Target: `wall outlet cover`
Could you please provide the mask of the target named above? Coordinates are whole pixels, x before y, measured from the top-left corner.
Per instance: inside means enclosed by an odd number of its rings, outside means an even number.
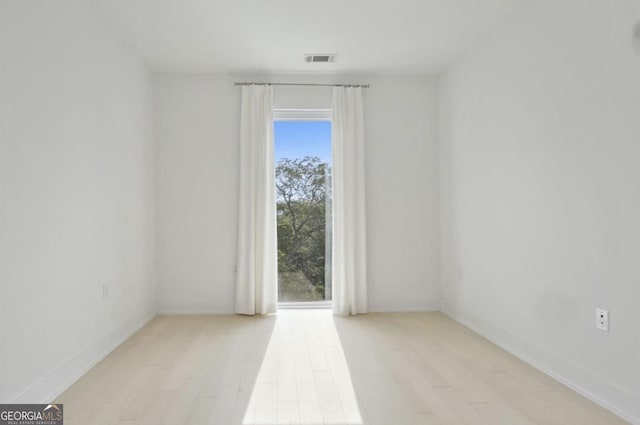
[[[601,330],[604,331],[608,332],[609,330],[609,314],[608,310],[600,308],[596,308],[596,314],[597,318],[596,323],[596,327]]]

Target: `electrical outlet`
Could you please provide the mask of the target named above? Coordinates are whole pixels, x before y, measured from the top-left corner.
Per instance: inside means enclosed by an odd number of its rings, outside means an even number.
[[[597,318],[596,327],[601,330],[607,332],[609,331],[609,314],[608,310],[600,308],[596,308],[596,312]]]

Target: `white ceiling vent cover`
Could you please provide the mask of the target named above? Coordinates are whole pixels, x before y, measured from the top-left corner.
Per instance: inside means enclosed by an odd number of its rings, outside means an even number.
[[[335,62],[337,55],[338,54],[305,54],[305,62],[310,63],[331,63]]]

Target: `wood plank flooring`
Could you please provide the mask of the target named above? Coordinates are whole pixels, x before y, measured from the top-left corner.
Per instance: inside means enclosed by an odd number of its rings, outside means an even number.
[[[115,424],[124,425],[178,424],[193,425],[274,425],[278,424],[343,425],[610,425],[626,423],[440,313],[409,313],[375,314],[347,318],[335,317],[328,310],[282,310],[277,316],[255,317],[224,315],[158,316],[87,373],[55,401],[65,404],[65,425]]]

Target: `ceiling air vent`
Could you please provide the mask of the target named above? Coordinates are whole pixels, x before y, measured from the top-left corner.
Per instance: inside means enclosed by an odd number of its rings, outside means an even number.
[[[310,63],[331,63],[335,62],[337,54],[305,54],[305,62]]]

